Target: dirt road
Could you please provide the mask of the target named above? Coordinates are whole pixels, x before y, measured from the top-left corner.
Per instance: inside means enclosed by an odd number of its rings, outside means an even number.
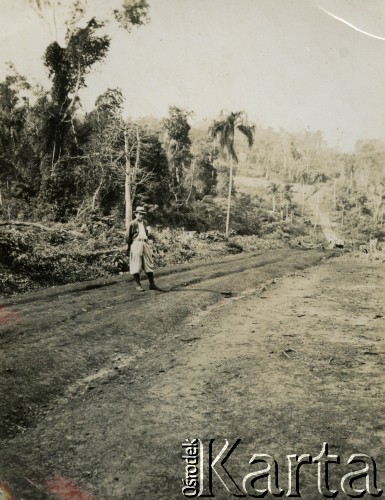
[[[243,440],[227,465],[237,485],[242,484],[243,476],[256,468],[248,463],[254,453],[269,453],[280,465],[279,486],[287,492],[286,454],[319,454],[323,442],[341,456],[342,466],[333,468],[330,483],[344,499],[339,480],[348,469],[345,461],[354,452],[368,453],[377,459],[379,486],[385,487],[385,424],[383,394],[385,353],[384,314],[384,263],[321,251],[278,250],[265,255],[236,255],[217,263],[185,266],[174,271],[165,270],[158,280],[169,292],[137,294],[128,278],[61,287],[4,302],[1,311],[1,427],[0,481],[9,486],[17,499],[61,498],[66,499],[181,499],[185,465],[182,460],[182,441],[187,438]],[[317,478],[311,467],[301,472],[301,498],[310,499],[324,498],[317,491]],[[234,498],[216,478],[213,482],[215,498]]]
[[[305,212],[311,219],[314,225],[320,226],[328,243],[343,240],[343,238],[335,224],[332,224],[329,213],[329,207],[326,201],[329,191],[329,197],[333,190],[333,186],[329,184],[319,186],[312,184],[292,183],[293,200],[300,206],[304,205]],[[254,194],[259,188],[267,191],[271,182],[261,177],[251,178],[249,177],[235,176],[235,182],[239,190],[247,194]]]

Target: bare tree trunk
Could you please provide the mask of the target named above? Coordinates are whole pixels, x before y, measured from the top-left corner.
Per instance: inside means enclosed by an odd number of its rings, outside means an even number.
[[[187,197],[185,204],[187,205],[192,194],[194,181],[195,167],[195,158],[193,162],[192,161],[191,176],[191,183],[188,196]]]
[[[318,191],[316,207],[315,219],[314,224],[314,228],[316,228],[317,224],[319,209],[320,193],[319,191]]]
[[[53,21],[54,28],[55,32],[55,40],[58,41],[58,32],[57,25],[56,14],[57,4],[56,0],[55,0],[52,5]]]
[[[135,163],[133,170],[132,168],[131,177],[131,207],[136,195],[137,182],[138,168],[139,170],[140,160],[140,152],[141,146],[139,128],[137,125],[136,129],[136,133],[137,145]]]
[[[12,225],[13,226],[25,226],[37,228],[45,231],[52,232],[53,232],[58,229],[55,227],[51,227],[45,226],[39,223],[28,222],[20,221],[14,221],[11,220],[7,221],[0,221],[0,226]],[[77,231],[71,230],[66,230],[66,232],[73,235],[77,237],[82,237],[85,236],[81,233]]]
[[[51,167],[51,177],[53,176],[54,172],[54,168],[55,164],[54,162],[56,147],[56,139],[54,140],[52,156]]]
[[[301,210],[302,216],[304,216],[305,199],[305,184],[303,180],[302,185],[302,212]]]
[[[104,178],[104,170],[102,165],[100,163],[101,171],[102,169],[102,174],[99,185],[98,186],[92,198],[91,207],[91,211],[94,211],[95,207],[96,200],[99,193],[103,184]]]
[[[233,160],[231,156],[230,157],[230,173],[229,180],[228,201],[227,211],[226,224],[226,230],[225,234],[227,238],[229,235],[230,212],[231,208],[231,196],[232,192],[233,174]]]
[[[128,231],[130,224],[132,220],[132,207],[131,190],[132,186],[131,177],[131,167],[129,154],[128,141],[127,131],[125,128],[124,132],[125,150],[125,223],[126,231]]]

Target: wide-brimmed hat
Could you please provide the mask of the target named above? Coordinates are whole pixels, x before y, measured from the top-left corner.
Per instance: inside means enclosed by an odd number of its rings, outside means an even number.
[[[146,211],[143,206],[138,206],[135,211],[135,213],[147,214],[146,213]]]

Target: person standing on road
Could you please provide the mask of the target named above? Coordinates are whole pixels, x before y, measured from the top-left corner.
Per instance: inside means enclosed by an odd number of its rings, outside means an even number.
[[[150,284],[148,289],[152,290],[163,291],[154,283],[154,265],[152,249],[149,242],[155,240],[151,229],[144,217],[146,213],[145,209],[141,206],[138,206],[135,211],[135,215],[136,217],[130,224],[126,239],[128,246],[127,251],[130,261],[130,272],[134,277],[136,284],[136,290],[139,292],[145,292],[141,285],[140,274],[142,270],[146,273]]]

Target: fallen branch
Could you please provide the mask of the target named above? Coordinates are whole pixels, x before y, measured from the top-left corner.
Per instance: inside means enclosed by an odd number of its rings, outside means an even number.
[[[53,231],[53,229],[54,228],[45,226],[39,223],[28,222],[16,221],[0,221],[0,225],[5,225],[24,226],[30,226],[38,228],[47,231]]]
[[[126,252],[127,248],[127,246],[123,246],[125,247],[118,247],[106,250],[104,249],[93,251],[78,252],[74,252],[70,255],[73,257],[84,257],[102,255],[116,254]],[[60,258],[61,257],[68,257],[68,253],[66,252],[62,252],[64,253],[56,253],[54,257],[56,259]],[[42,257],[42,259],[47,258],[52,258],[52,256],[48,256],[50,257]]]
[[[8,225],[15,226],[21,226],[34,227],[45,231],[52,232],[59,230],[57,229],[59,228],[45,226],[39,223],[30,222],[18,221],[0,221],[0,226],[4,226]],[[84,237],[84,234],[77,231],[65,229],[65,232],[78,237]]]
[[[79,254],[74,254],[77,255],[88,256],[97,255],[101,255],[105,254],[106,255],[116,253],[124,252],[127,250],[127,246],[122,246],[124,247],[117,247],[112,249],[106,250],[100,250],[89,252],[87,252]]]

